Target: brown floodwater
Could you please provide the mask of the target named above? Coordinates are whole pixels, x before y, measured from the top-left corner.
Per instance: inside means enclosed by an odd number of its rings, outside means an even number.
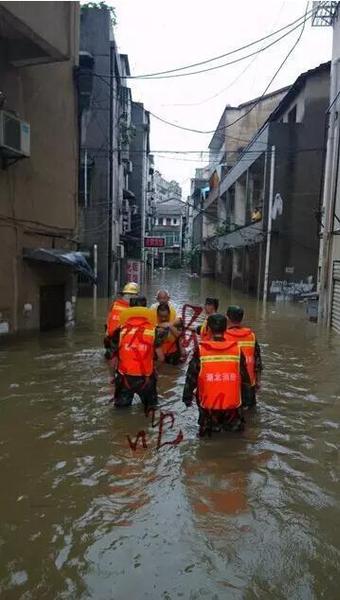
[[[77,329],[2,340],[0,348],[0,598],[5,600],[84,599],[109,600],[235,599],[338,599],[340,595],[340,336],[321,333],[315,324],[307,322],[302,304],[270,304],[265,317],[257,301],[231,292],[215,281],[190,279],[184,272],[168,271],[156,275],[147,292],[151,301],[156,289],[166,283],[177,306],[187,301],[199,305],[206,295],[219,296],[223,310],[231,301],[245,305],[248,323],[255,328],[262,346],[264,365],[263,387],[256,412],[248,416],[244,434],[216,434],[210,439],[197,440],[196,408],[186,409],[180,402],[186,367],[161,366],[159,380],[160,406],[164,412],[172,410],[176,418],[172,430],[167,420],[162,441],[173,440],[181,428],[184,440],[176,446],[165,445],[157,450],[158,426],[146,418],[139,403],[124,411],[116,411],[108,404],[111,394],[108,371],[103,358],[102,339],[106,302],[98,302],[98,318],[93,321],[91,300],[79,300]],[[146,434],[147,449],[130,450],[127,435],[133,438],[142,429]]]

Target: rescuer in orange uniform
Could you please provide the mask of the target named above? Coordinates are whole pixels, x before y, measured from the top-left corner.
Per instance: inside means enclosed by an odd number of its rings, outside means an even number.
[[[130,298],[135,297],[139,294],[139,285],[133,281],[125,285],[119,297],[112,303],[107,316],[104,341],[104,346],[106,350],[105,354],[105,358],[110,359],[113,355],[111,344],[112,337],[120,325],[119,321],[120,313],[130,306]]]
[[[261,351],[254,332],[248,327],[241,326],[244,315],[244,310],[239,306],[230,306],[227,311],[228,327],[227,325],[226,339],[237,342],[246,359],[247,369],[250,380],[250,386],[243,389],[243,404],[245,408],[250,408],[256,404],[256,393],[260,388],[262,368]]]
[[[250,384],[245,358],[237,343],[225,338],[227,323],[226,317],[221,314],[215,314],[208,317],[207,324],[207,331],[210,338],[200,343],[197,351],[191,360],[188,369],[183,394],[183,402],[188,406],[192,405],[194,395],[196,390],[197,403],[199,410],[199,418],[198,422],[200,427],[199,435],[203,436],[207,431],[210,435],[212,431],[229,430],[235,431],[243,429],[244,423],[242,405],[242,386]]]
[[[123,407],[130,406],[135,393],[139,396],[145,408],[156,406],[158,401],[157,396],[157,382],[155,370],[155,357],[162,361],[164,357],[162,351],[157,346],[154,314],[146,306],[146,297],[137,297],[130,300],[131,307],[121,312],[120,317],[120,327],[115,331],[112,341],[113,348],[115,355],[114,361],[115,377],[115,391],[113,400],[116,407]]]

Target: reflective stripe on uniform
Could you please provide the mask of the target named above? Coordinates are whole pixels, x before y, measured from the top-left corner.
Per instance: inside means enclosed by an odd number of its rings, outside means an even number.
[[[209,355],[207,356],[200,356],[201,363],[202,362],[239,362],[239,356],[231,355]]]

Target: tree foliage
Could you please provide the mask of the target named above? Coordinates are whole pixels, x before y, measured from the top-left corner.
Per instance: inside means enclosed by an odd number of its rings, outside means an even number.
[[[110,14],[110,15],[112,26],[115,26],[117,23],[116,11],[114,7],[107,4],[108,3],[104,1],[101,1],[97,2],[87,2],[81,5],[81,11],[83,14],[87,11],[91,9],[107,10]]]

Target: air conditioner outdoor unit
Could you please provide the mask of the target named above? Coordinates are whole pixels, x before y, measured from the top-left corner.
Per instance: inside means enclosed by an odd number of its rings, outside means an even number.
[[[11,113],[0,109],[0,154],[6,158],[30,157],[30,125],[12,114]]]
[[[131,160],[130,161],[128,157],[129,156],[125,157],[123,155],[122,160],[124,164],[126,174],[131,174],[133,171],[133,164]]]

